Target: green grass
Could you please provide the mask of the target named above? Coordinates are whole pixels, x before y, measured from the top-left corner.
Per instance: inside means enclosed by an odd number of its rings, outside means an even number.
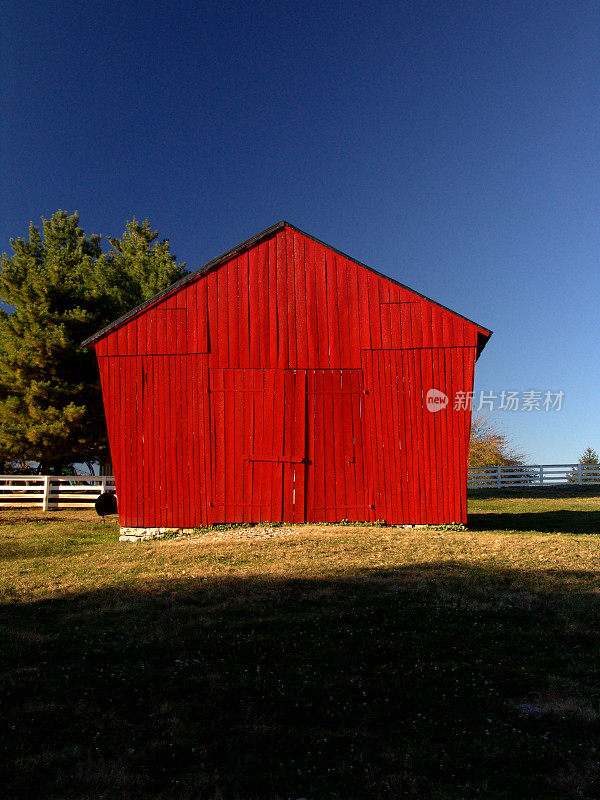
[[[0,512],[0,693],[3,796],[9,798],[345,798],[511,798],[592,798],[600,796],[600,555],[600,495],[589,488],[472,495],[469,531],[406,530],[364,526],[285,526],[206,531],[194,537],[134,545],[117,544],[115,522],[100,523],[88,512]]]

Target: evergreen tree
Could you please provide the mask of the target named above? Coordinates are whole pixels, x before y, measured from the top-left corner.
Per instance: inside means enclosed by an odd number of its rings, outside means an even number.
[[[157,231],[152,231],[148,219],[140,224],[135,219],[128,223],[121,239],[107,237],[114,250],[105,260],[99,280],[113,307],[112,320],[154,295],[188,273],[184,264],[177,265],[175,258],[170,252],[169,240],[157,241]]]
[[[583,483],[593,482],[597,482],[600,477],[600,460],[597,452],[592,448],[589,445],[578,460],[578,463],[584,466],[593,466],[584,472],[581,479]],[[568,482],[579,482],[579,469],[573,469],[567,476]],[[596,466],[596,469],[592,467]]]
[[[87,237],[79,225],[78,215],[58,211],[48,220],[44,219],[42,233],[31,223],[28,237],[11,240],[12,256],[2,255],[0,277],[0,299],[13,308],[0,309],[0,462],[16,459],[40,461],[43,470],[54,471],[66,464],[107,459],[108,448],[97,366],[92,352],[80,346],[81,341],[120,315],[185,274],[184,265],[179,265],[170,253],[168,241],[153,245],[156,236],[148,224],[128,223],[122,240],[111,240],[116,253],[104,256],[98,235]]]
[[[583,464],[592,465],[597,465],[600,463],[598,454],[595,450],[588,446],[579,459],[579,463]]]

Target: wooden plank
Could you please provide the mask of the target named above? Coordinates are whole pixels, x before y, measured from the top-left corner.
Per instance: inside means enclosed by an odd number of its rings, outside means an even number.
[[[257,263],[258,253],[257,248],[253,248],[248,252],[242,253],[237,257],[238,269],[237,273],[238,281],[238,297],[239,309],[238,313],[239,329],[239,367],[248,368],[251,363],[250,357],[251,339],[254,339],[256,349],[255,358],[258,363],[258,337],[259,313],[251,318],[250,311],[251,298],[257,299],[258,295],[257,278]],[[250,292],[250,280],[254,281]]]
[[[310,240],[305,240],[304,244],[305,250],[305,272],[307,328],[307,358],[305,366],[313,368],[319,364],[319,331],[317,307],[317,293],[315,259],[315,244]]]
[[[356,453],[354,429],[354,414],[353,399],[357,396],[350,392],[356,390],[355,375],[355,370],[350,370],[342,375],[342,381],[351,391],[340,396],[342,408],[342,426],[344,433],[344,460],[345,484],[345,500],[347,507],[347,519],[355,521],[359,519],[356,480]]]
[[[378,487],[377,462],[376,427],[374,405],[373,352],[369,350],[362,350],[361,359],[363,375],[363,383],[365,392],[362,406],[363,432],[363,449],[365,464],[365,472],[368,482],[365,489],[370,507],[370,518],[373,522],[377,518],[378,502],[378,493],[376,497],[376,487]]]
[[[200,363],[200,370],[201,380],[199,393],[201,402],[202,413],[203,445],[201,451],[203,468],[201,473],[202,477],[201,485],[204,491],[203,518],[203,524],[212,524],[212,510],[210,503],[213,492],[212,474],[213,454],[211,435],[211,397],[208,390],[209,384],[209,375],[208,358],[201,358]]]
[[[336,272],[337,294],[337,309],[339,324],[339,345],[340,357],[339,366],[343,368],[351,368],[353,365],[350,332],[348,285],[346,271],[346,261],[340,256],[336,254],[334,260]]]
[[[195,511],[197,504],[197,488],[196,449],[198,438],[194,423],[197,416],[197,408],[194,404],[194,392],[191,377],[191,360],[195,357],[189,354],[181,357],[181,381],[182,419],[184,442],[183,461],[186,471],[183,476],[183,493],[186,515],[185,523],[181,527],[192,527],[196,526]]]
[[[314,412],[315,397],[313,392],[314,386],[314,370],[308,370],[306,374],[306,438],[305,450],[307,459],[306,478],[305,516],[307,521],[311,521],[312,517],[314,502],[314,427],[315,423]]]
[[[147,315],[142,314],[132,321],[136,328],[136,353],[144,356],[147,352]]]
[[[277,259],[276,263],[277,273],[277,363],[278,369],[285,369],[289,366],[287,296],[287,273],[286,250],[286,243],[284,234],[280,232],[276,235],[277,251]]]
[[[421,369],[420,351],[411,351],[412,374],[414,382],[414,409],[416,422],[417,456],[417,469],[419,477],[419,505],[418,520],[422,525],[426,522],[428,510],[428,498],[426,487],[425,473],[427,468],[426,463],[426,455],[424,449],[424,428],[430,424],[430,418],[435,415],[426,409],[422,374]]]
[[[265,359],[265,367],[275,368],[278,364],[278,313],[277,274],[278,270],[277,261],[277,240],[275,236],[269,240],[268,264],[269,304],[269,351],[270,355],[268,363]]]
[[[250,435],[247,452],[256,453],[258,448],[264,446],[264,431],[263,426],[265,399],[264,370],[252,370],[251,384],[253,391],[248,404],[251,411],[250,418],[247,423]],[[263,505],[265,501],[266,491],[263,474],[263,465],[255,462],[248,465],[248,472],[250,480],[249,494],[245,495],[244,502],[252,502],[252,522],[262,522],[267,519],[263,510]]]
[[[251,353],[251,367],[267,367],[271,366],[270,355],[269,328],[269,246],[267,242],[261,242],[258,247],[258,304],[256,321],[260,342],[259,353]]]
[[[238,267],[239,257],[234,257],[226,264],[227,274],[227,328],[229,339],[228,351],[229,355],[227,367],[236,369],[239,365],[239,310],[240,302],[238,294]]]
[[[394,400],[393,396],[394,388],[391,378],[391,361],[392,351],[383,349],[379,354],[379,362],[381,386],[382,412],[382,425],[384,452],[384,460],[385,470],[384,474],[386,503],[386,514],[385,518],[388,523],[393,524],[397,521],[399,515],[396,507],[397,496],[395,483],[396,479],[396,459],[392,417]]]
[[[208,353],[210,350],[210,345],[208,315],[208,289],[209,283],[207,278],[202,278],[197,283],[197,305],[196,334],[197,338],[195,352],[200,353]]]
[[[292,467],[294,475],[293,504],[293,517],[295,522],[306,522],[306,475],[307,467],[305,462],[306,456],[306,410],[307,398],[306,373],[303,369],[295,373],[294,390],[294,429],[293,433],[295,440],[293,446],[292,453],[295,458],[303,459],[304,463],[297,463]]]
[[[201,438],[198,424],[199,416],[196,369],[197,355],[191,354],[183,359],[184,376],[183,380],[184,390],[187,437],[186,441],[188,472],[188,481],[186,489],[189,513],[189,524],[185,527],[198,527],[200,523],[199,460],[198,450]]]
[[[313,488],[309,520],[318,521],[318,509],[325,508],[324,483],[325,479],[324,474],[323,422],[323,397],[322,392],[317,394],[316,390],[323,387],[323,374],[321,370],[312,371],[312,380],[309,384],[315,391],[312,402],[313,411],[312,430],[309,435],[312,449],[311,467]]]
[[[295,298],[295,313],[297,337],[296,342],[296,367],[305,370],[308,366],[308,336],[306,271],[305,248],[305,238],[293,231],[293,251]]]
[[[389,281],[382,279],[378,279],[379,297],[379,304],[381,323],[381,347],[384,349],[390,349],[392,346],[391,331],[391,311],[389,301]]]
[[[225,508],[223,521],[227,521],[228,513],[233,513],[232,508],[237,499],[235,478],[238,465],[236,457],[235,444],[236,421],[235,414],[235,406],[236,396],[233,391],[226,391],[234,389],[234,371],[226,368],[223,372],[223,385],[226,390],[224,394],[224,427],[223,431],[224,443],[225,473],[225,491],[224,498]],[[234,521],[239,521],[234,514]]]
[[[263,245],[261,252],[259,248],[253,248],[248,255],[248,267],[249,271],[247,288],[249,309],[248,315],[249,337],[249,352],[247,365],[257,369],[261,363],[261,343],[264,312],[262,304],[265,300],[264,269],[265,250]],[[259,254],[263,263],[259,266]],[[240,298],[243,298],[241,286],[240,288]]]
[[[460,484],[458,488],[459,496],[459,522],[466,524],[467,515],[466,500],[466,485],[468,453],[468,440],[466,414],[464,410],[455,410],[459,438],[458,457],[459,478]],[[470,355],[462,348],[457,348],[455,383],[456,390],[464,391],[465,379],[465,359]],[[454,403],[454,396],[449,400]]]
[[[369,308],[369,297],[368,274],[366,270],[359,267],[355,267],[358,285],[358,317],[360,340],[360,348],[366,350],[371,349],[370,317]],[[362,362],[358,365],[362,367]]]
[[[298,367],[297,352],[297,330],[296,313],[295,290],[295,276],[294,251],[293,230],[284,229],[285,247],[286,273],[287,283],[286,288],[287,310],[288,359],[287,364],[288,367],[294,369]]]
[[[172,501],[172,478],[170,469],[169,422],[169,399],[170,393],[165,391],[159,393],[160,407],[160,416],[161,468],[161,527],[170,525]],[[170,382],[168,371],[169,357],[161,354],[158,361],[159,372],[158,377],[158,385],[162,387],[169,386]]]
[[[208,335],[210,346],[209,368],[214,368],[218,366],[219,362],[219,344],[218,340],[219,336],[218,319],[218,280],[216,271],[211,271],[203,280],[207,284]]]
[[[369,327],[371,338],[371,345],[372,349],[381,349],[382,345],[382,331],[380,310],[378,276],[368,272],[368,278],[367,283],[368,287],[369,307]]]
[[[340,393],[335,393],[335,389],[342,389],[343,373],[339,369],[330,373],[328,377],[331,382],[332,396],[334,449],[335,467],[335,512],[334,521],[338,521],[346,516],[346,509],[348,505],[346,479],[346,434],[343,415],[343,403],[345,396]]]
[[[272,420],[273,439],[272,444],[274,453],[284,453],[284,433],[285,387],[284,370],[276,370],[272,372],[273,382],[273,397]],[[273,472],[271,506],[271,521],[283,521],[283,466],[273,466]]]
[[[424,479],[425,515],[424,520],[426,524],[432,524],[434,517],[432,511],[432,497],[437,481],[432,435],[432,421],[429,417],[430,412],[424,410],[424,422],[422,434],[423,459],[425,467]],[[431,388],[435,388],[433,377],[431,361],[431,351],[426,349],[418,351],[416,355],[420,362],[420,370],[424,399],[425,403],[427,393]]]
[[[186,397],[186,389],[183,377],[183,363],[186,357],[182,355],[177,355],[174,360],[175,376],[174,395],[176,416],[174,420],[175,426],[175,454],[176,460],[173,466],[180,465],[179,469],[175,469],[177,473],[176,494],[176,502],[174,512],[174,524],[178,527],[189,527],[189,449],[187,445],[186,425],[187,417],[185,401]]]
[[[210,383],[211,389],[210,396],[211,410],[213,421],[211,432],[212,466],[212,476],[213,494],[211,499],[212,507],[212,522],[223,522],[225,515],[224,505],[226,501],[226,457],[227,459],[225,436],[225,400],[226,394],[217,390],[223,387],[224,379],[223,370],[219,369],[210,370]],[[214,386],[215,391],[211,391]]]
[[[229,421],[232,433],[231,443],[232,447],[228,452],[228,458],[231,462],[233,470],[233,478],[234,492],[229,499],[233,509],[228,509],[228,513],[233,512],[233,522],[244,522],[244,511],[241,505],[237,505],[244,499],[244,469],[243,456],[247,449],[245,444],[244,411],[246,396],[244,390],[244,371],[240,369],[231,370],[231,377],[235,391],[231,396],[231,404],[232,416]]]
[[[159,511],[158,516],[159,526],[166,526],[168,522],[168,507],[171,499],[168,482],[167,461],[166,424],[167,400],[167,394],[159,389],[155,392],[156,412],[158,420],[158,455],[157,459],[159,480],[159,490],[157,498]],[[165,371],[166,356],[162,355],[155,357],[155,387],[163,387],[167,385]]]
[[[444,364],[445,380],[443,390],[449,398],[446,408],[441,413],[444,415],[446,424],[446,434],[448,438],[448,469],[446,481],[446,489],[448,513],[448,519],[452,522],[456,522],[457,517],[456,506],[455,502],[456,498],[455,488],[456,482],[456,474],[458,467],[458,461],[456,449],[452,403],[449,401],[452,393],[453,375],[453,356],[451,348],[445,348],[441,352]]]
[[[264,390],[262,397],[262,437],[256,440],[255,447],[260,446],[261,441],[266,452],[274,452],[274,444],[273,435],[274,427],[273,423],[274,413],[274,395],[275,387],[273,370],[264,370],[262,378]],[[274,472],[273,467],[263,466],[261,470],[261,482],[262,486],[261,497],[261,510],[264,521],[275,521],[273,514],[273,492],[275,488],[274,483]]]
[[[405,450],[404,467],[406,471],[405,501],[403,505],[404,521],[408,524],[412,523],[415,518],[416,507],[415,484],[415,461],[414,457],[413,424],[411,413],[411,393],[412,389],[408,361],[408,351],[403,350],[396,353],[398,365],[401,369],[402,379],[402,401]]]
[[[180,295],[182,304],[185,305],[186,331],[186,341],[183,353],[197,353],[199,349],[198,343],[200,334],[199,325],[200,316],[199,309],[199,288],[202,281],[193,281]],[[141,314],[139,318],[145,318],[145,314]]]
[[[318,360],[316,364],[310,366],[317,368],[328,368],[330,363],[329,358],[329,329],[327,295],[327,277],[326,270],[325,249],[319,245],[315,245],[315,274],[316,296],[317,319],[318,329]]]
[[[326,267],[326,279],[327,291],[326,295],[329,351],[329,368],[340,368],[341,364],[340,347],[339,312],[338,305],[337,270],[335,258],[335,254],[330,251],[326,251],[325,255]]]
[[[223,264],[216,270],[217,282],[217,328],[218,364],[219,368],[225,368],[229,366],[229,339],[228,316],[228,277],[227,264]]]
[[[366,419],[364,385],[364,376],[362,369],[356,371],[357,388],[361,391],[352,397],[355,411],[353,416],[354,422],[354,449],[357,461],[356,476],[356,484],[357,504],[364,506],[362,519],[366,521],[375,519],[371,505],[372,498],[371,483],[367,463],[365,438],[368,434]]]
[[[403,477],[403,439],[400,422],[401,404],[402,400],[399,390],[397,358],[397,352],[390,351],[388,362],[389,372],[391,410],[390,427],[393,446],[392,450],[393,474],[390,476],[393,482],[392,487],[392,494],[394,505],[394,523],[400,523],[404,521],[402,475]]]
[[[294,421],[294,375],[292,371],[286,370],[283,375],[284,385],[284,441],[282,450],[276,451],[275,455],[282,454],[286,460],[294,456],[293,448],[295,443]],[[288,463],[282,463],[283,485],[283,521],[293,522],[294,518],[293,498],[294,482],[294,467]]]
[[[350,342],[347,360],[348,367],[355,369],[361,369],[361,362],[360,349],[361,347],[360,336],[361,321],[359,315],[359,307],[358,286],[357,269],[354,264],[344,260],[346,272],[347,293],[348,301],[348,326]]]

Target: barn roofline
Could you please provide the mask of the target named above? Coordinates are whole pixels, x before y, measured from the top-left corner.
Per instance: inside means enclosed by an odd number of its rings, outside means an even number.
[[[248,249],[262,240],[287,227],[323,246],[354,263],[435,305],[465,320],[479,329],[477,352],[478,357],[492,334],[491,330],[484,327],[465,316],[388,276],[312,235],[307,233],[291,223],[282,220],[246,240],[222,254],[212,259],[197,270],[188,274],[181,279],[132,309],[82,342],[82,346],[90,346],[147,308],[210,271],[221,263]]]

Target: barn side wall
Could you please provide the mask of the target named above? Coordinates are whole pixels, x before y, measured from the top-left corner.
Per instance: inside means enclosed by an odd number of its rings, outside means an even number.
[[[191,528],[217,521],[385,520],[398,525],[466,521],[466,482],[469,412],[454,409],[455,393],[472,391],[478,327],[368,270],[291,229],[286,228],[155,304],[96,343],[122,525],[134,528]],[[447,407],[434,413],[426,410],[426,393],[433,387],[450,397]]]

